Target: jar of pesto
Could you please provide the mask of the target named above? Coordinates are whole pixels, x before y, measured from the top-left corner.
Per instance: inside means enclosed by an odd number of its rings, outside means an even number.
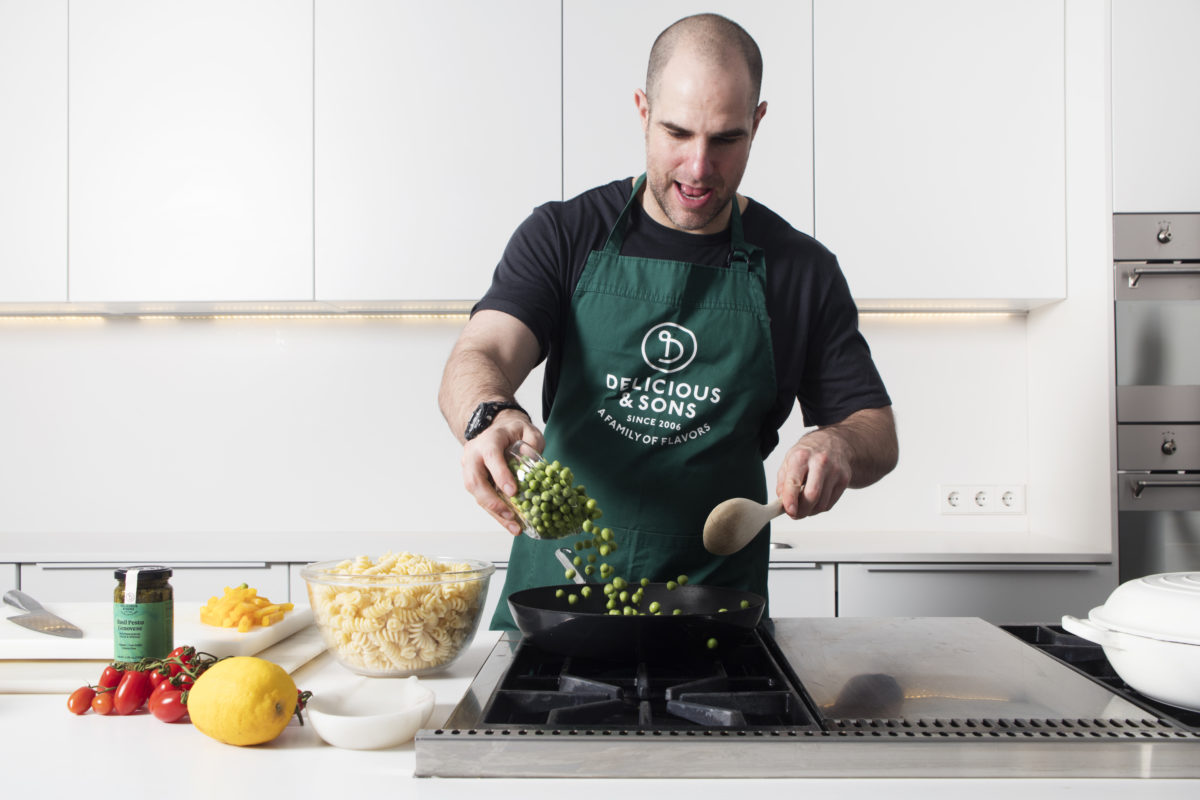
[[[114,576],[119,581],[114,592],[113,628],[115,661],[134,662],[144,657],[163,658],[173,649],[173,589],[169,582],[173,570],[164,566],[146,565],[115,569]]]

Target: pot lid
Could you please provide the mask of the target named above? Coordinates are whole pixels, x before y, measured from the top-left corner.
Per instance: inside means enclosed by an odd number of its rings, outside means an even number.
[[[1112,592],[1104,605],[1093,609],[1088,616],[1091,621],[1113,630],[1152,638],[1200,645],[1200,572],[1180,572],[1150,575],[1123,583]]]

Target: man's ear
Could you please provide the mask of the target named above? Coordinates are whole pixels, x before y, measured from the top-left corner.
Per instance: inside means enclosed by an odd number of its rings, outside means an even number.
[[[766,113],[767,109],[767,102],[763,101],[755,108],[752,126],[751,137],[753,138],[757,131],[759,124]]]
[[[649,104],[647,96],[643,90],[637,89],[634,93],[634,98],[638,111],[639,116],[644,133],[648,130],[649,118]]]

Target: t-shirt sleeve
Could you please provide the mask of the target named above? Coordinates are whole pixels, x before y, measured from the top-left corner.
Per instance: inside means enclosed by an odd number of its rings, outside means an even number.
[[[540,346],[540,359],[546,357],[553,334],[559,323],[564,296],[569,297],[569,292],[564,288],[563,267],[568,258],[559,227],[547,205],[536,209],[513,233],[493,274],[491,285],[483,297],[474,306],[471,313],[486,309],[504,312],[520,320],[533,332]]]
[[[847,283],[834,256],[828,253],[818,261],[823,291],[819,292],[815,300],[804,362],[805,366],[797,395],[806,426],[836,424],[858,410],[888,406],[892,403],[872,358],[869,347],[858,326],[858,313]]]

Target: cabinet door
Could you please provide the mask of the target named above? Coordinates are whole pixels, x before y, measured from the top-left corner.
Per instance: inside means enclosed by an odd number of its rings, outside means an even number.
[[[290,0],[186,0],[164,3],[153,0],[122,0],[72,4],[70,19],[70,300],[79,301],[311,300],[313,295],[312,4]]]
[[[0,109],[4,122],[0,126],[0,302],[62,302],[66,300],[67,254],[67,0],[31,2],[0,0]]]
[[[172,568],[171,582],[175,601],[202,602],[213,596],[220,596],[226,586],[236,586],[244,582],[257,589],[259,595],[284,603],[289,595],[288,565],[257,562],[240,563],[236,562],[194,563],[166,564]],[[130,565],[126,563],[41,563],[21,565],[21,589],[42,602],[110,602],[116,585],[114,569]]]
[[[538,205],[561,197],[561,14],[558,0],[449,0],[437,3],[385,0],[320,0],[316,16],[316,296],[323,300],[475,299],[483,294],[512,231]]]
[[[1065,181],[1064,4],[1043,0],[816,0],[814,15],[815,218],[817,238],[837,254],[855,296],[868,305],[926,301],[953,305],[963,301],[997,307],[1030,307],[1065,296]]]
[[[721,0],[705,3],[683,0],[647,3],[630,0],[566,0],[563,7],[563,192],[568,198],[599,184],[641,173],[645,167],[644,139],[634,100],[634,90],[644,87],[649,52],[657,35],[674,21],[697,12],[716,12],[730,17],[755,38],[765,58],[761,99],[768,101],[768,112],[760,126],[740,191],[772,208],[800,230],[812,232],[811,0],[781,3],[770,0]]]
[[[769,571],[768,582],[770,616],[774,618],[795,617],[831,617],[836,615],[836,573],[834,564],[798,563],[772,564]]]
[[[1200,4],[1192,0],[1112,0],[1112,103],[1113,203],[1116,212],[1200,211],[1200,149],[1195,145],[1200,134],[1200,103],[1196,88],[1200,81],[1200,50],[1196,46],[1196,35],[1200,28]]]
[[[977,616],[997,624],[1044,623],[1057,624],[1065,613],[1084,617],[1091,608],[1103,603],[1116,585],[1116,574],[1111,564],[840,564],[838,571],[838,616]]]

